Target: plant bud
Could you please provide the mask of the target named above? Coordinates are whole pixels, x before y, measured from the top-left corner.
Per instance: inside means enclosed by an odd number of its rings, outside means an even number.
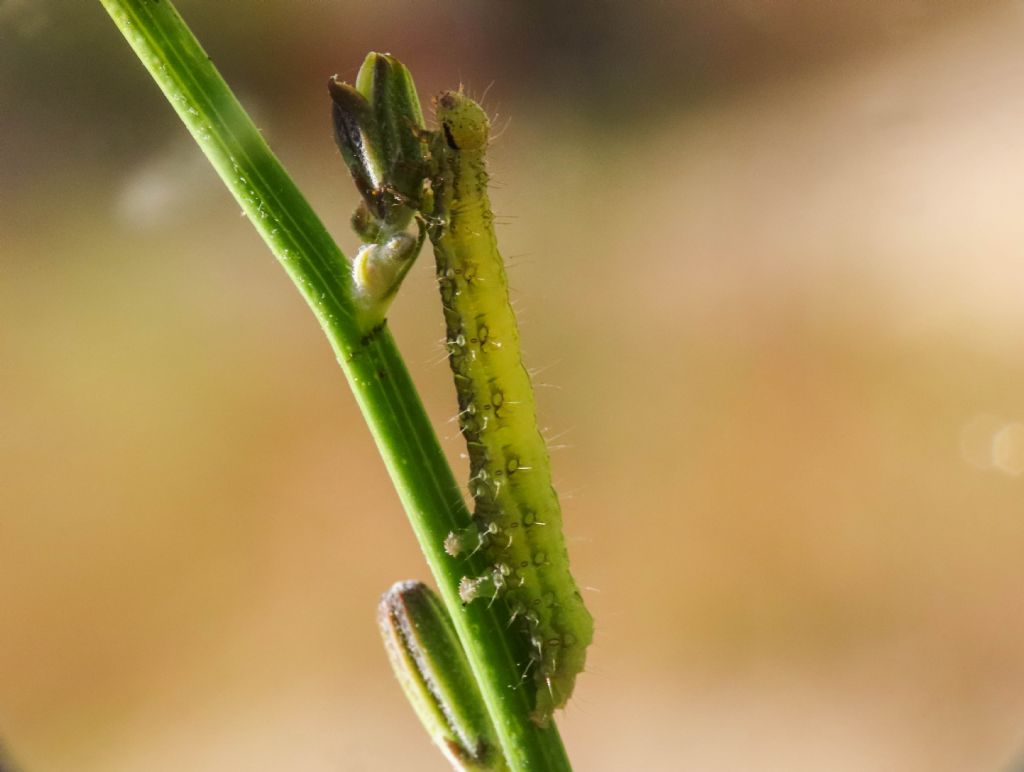
[[[469,772],[503,772],[508,769],[499,746],[485,705],[451,621],[440,599],[423,582],[409,581],[395,584],[382,598],[378,613],[378,623],[394,671],[406,695],[429,734],[455,768]]]
[[[361,67],[354,86],[332,78],[328,84],[333,103],[333,115],[336,142],[357,186],[369,209],[384,225],[404,228],[412,216],[413,206],[421,192],[425,175],[426,157],[424,121],[411,74],[401,63],[388,54],[369,53]]]

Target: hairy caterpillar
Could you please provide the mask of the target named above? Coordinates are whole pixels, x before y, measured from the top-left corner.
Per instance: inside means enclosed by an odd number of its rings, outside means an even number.
[[[459,588],[464,603],[480,598],[501,598],[508,604],[513,623],[529,637],[531,657],[526,669],[536,686],[534,719],[542,724],[569,699],[593,634],[593,623],[570,572],[562,528],[561,508],[552,485],[547,448],[537,426],[532,385],[521,360],[517,324],[509,300],[504,264],[497,248],[487,187],[485,156],[490,124],[482,108],[460,92],[445,92],[435,100],[439,130],[430,138],[432,204],[427,205],[428,232],[435,250],[437,275],[444,311],[449,359],[456,383],[460,428],[466,441],[470,460],[470,492],[475,502],[474,523],[466,532],[450,534],[444,548],[454,557],[481,550],[491,565],[484,576],[464,577]]]

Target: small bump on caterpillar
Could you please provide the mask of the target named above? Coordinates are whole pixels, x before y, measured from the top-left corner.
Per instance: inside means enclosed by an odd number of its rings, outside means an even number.
[[[543,725],[569,699],[593,634],[593,623],[570,572],[561,522],[561,509],[553,489],[547,449],[537,427],[532,386],[520,357],[517,322],[510,306],[504,266],[494,235],[484,156],[490,124],[482,108],[459,91],[440,94],[435,103],[439,127],[430,144],[432,206],[424,212],[435,253],[438,282],[446,328],[446,347],[458,398],[458,424],[465,439],[470,462],[469,491],[474,500],[473,525],[445,539],[445,551],[455,558],[483,552],[491,566],[481,575],[462,577],[459,589],[464,604],[483,599],[506,604],[511,625],[524,636],[530,655],[522,670],[535,692],[534,720]]]

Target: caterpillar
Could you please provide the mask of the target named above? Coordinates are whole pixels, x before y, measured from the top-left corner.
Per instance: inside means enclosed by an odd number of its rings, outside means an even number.
[[[425,204],[428,235],[433,245],[445,323],[448,357],[456,385],[460,429],[466,442],[470,463],[469,490],[474,502],[473,523],[465,532],[449,534],[444,550],[453,557],[482,551],[491,566],[483,576],[463,577],[459,587],[463,603],[500,598],[507,604],[513,625],[529,639],[530,660],[525,669],[536,687],[533,720],[544,726],[554,709],[565,705],[585,664],[586,649],[593,637],[593,622],[571,574],[562,528],[561,508],[552,484],[547,448],[537,426],[532,385],[521,358],[517,323],[510,304],[504,263],[497,247],[488,193],[485,155],[491,126],[484,110],[460,91],[443,92],[434,102],[439,130],[430,137],[432,203]]]

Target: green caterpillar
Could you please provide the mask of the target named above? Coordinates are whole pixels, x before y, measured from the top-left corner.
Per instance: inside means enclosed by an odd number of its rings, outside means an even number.
[[[466,604],[480,598],[502,598],[508,605],[513,622],[530,640],[531,660],[526,667],[536,686],[535,722],[545,724],[554,709],[564,705],[573,691],[576,675],[584,669],[586,649],[593,637],[593,622],[570,572],[558,498],[552,486],[548,452],[537,426],[532,385],[521,360],[517,322],[510,305],[504,264],[497,247],[488,195],[485,155],[490,125],[481,107],[460,92],[440,94],[435,103],[439,130],[430,137],[432,203],[425,204],[428,232],[433,245],[447,334],[447,347],[458,398],[460,428],[467,443],[471,474],[469,488],[475,503],[474,523],[468,531],[449,535],[444,548],[453,557],[479,551],[486,555],[491,567],[484,576],[462,578],[459,593]]]

